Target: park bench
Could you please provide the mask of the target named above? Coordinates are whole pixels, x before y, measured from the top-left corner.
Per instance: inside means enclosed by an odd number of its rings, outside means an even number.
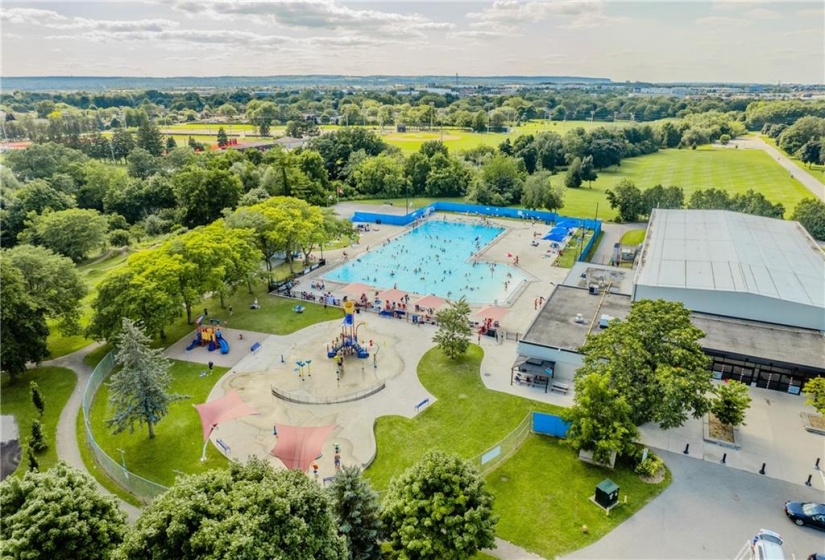
[[[569,384],[556,381],[551,382],[551,391],[559,392],[566,395],[569,390]]]
[[[216,442],[223,450],[225,454],[230,454],[231,450],[229,446],[221,439],[217,439]]]
[[[254,353],[261,348],[261,344],[260,342],[256,342],[250,347],[250,351]]]

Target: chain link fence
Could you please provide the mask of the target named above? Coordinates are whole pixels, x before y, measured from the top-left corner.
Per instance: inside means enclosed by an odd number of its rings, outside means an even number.
[[[87,441],[94,455],[96,461],[106,474],[122,487],[136,496],[144,503],[148,503],[168,489],[168,488],[133,473],[126,468],[125,464],[119,463],[106,454],[97,444],[92,433],[90,421],[90,410],[96,393],[114,368],[114,353],[110,352],[101,360],[92,373],[83,394],[82,406],[84,425]]]
[[[532,422],[532,412],[527,414],[520,424],[503,439],[481,454],[468,461],[477,468],[482,475],[488,474],[517,450],[531,432]]]

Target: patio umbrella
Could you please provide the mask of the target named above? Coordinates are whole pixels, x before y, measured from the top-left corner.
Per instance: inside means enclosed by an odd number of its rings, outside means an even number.
[[[343,290],[344,292],[351,293],[358,295],[365,293],[369,293],[374,290],[372,287],[362,283],[351,283],[344,287]]]
[[[472,315],[480,320],[491,319],[494,321],[499,321],[509,312],[508,308],[501,307],[489,305],[484,307],[474,314]]]
[[[420,308],[437,310],[444,306],[448,301],[443,298],[432,295],[427,295],[415,302],[415,305],[419,306]]]
[[[384,291],[379,294],[379,298],[383,301],[389,301],[402,302],[403,298],[407,295],[407,292],[398,289],[393,288]]]

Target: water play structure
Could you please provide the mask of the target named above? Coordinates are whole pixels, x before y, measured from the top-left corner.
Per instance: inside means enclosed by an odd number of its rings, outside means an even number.
[[[230,349],[229,344],[223,336],[220,327],[220,320],[215,319],[211,320],[209,325],[203,325],[204,316],[199,316],[196,322],[197,328],[196,338],[186,347],[187,352],[198,346],[207,346],[210,352],[220,348],[220,354],[228,354]]]
[[[353,301],[345,301],[343,304],[345,315],[341,325],[341,332],[340,336],[333,340],[331,344],[327,346],[327,354],[329,358],[343,357],[345,355],[355,355],[359,358],[365,359],[369,357],[369,353],[367,349],[358,342],[357,334],[358,328],[362,323],[355,324],[354,316],[355,310],[355,305]]]

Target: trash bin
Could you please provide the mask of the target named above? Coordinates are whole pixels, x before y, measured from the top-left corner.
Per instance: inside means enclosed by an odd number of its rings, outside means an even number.
[[[595,501],[604,508],[609,508],[617,503],[619,494],[620,487],[616,483],[609,479],[605,479],[596,486],[595,493]]]

